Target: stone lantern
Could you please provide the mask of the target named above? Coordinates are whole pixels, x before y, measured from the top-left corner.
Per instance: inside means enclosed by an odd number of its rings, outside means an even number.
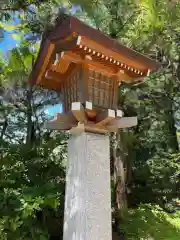
[[[63,94],[63,112],[59,113],[53,121],[46,123],[47,129],[66,130],[70,130],[73,135],[69,140],[66,194],[64,225],[64,240],[111,240],[111,234],[110,177],[109,158],[109,138],[104,134],[108,132],[115,132],[120,128],[125,128],[137,125],[137,117],[124,117],[122,112],[118,107],[117,103],[118,97],[118,89],[122,82],[133,83],[139,83],[152,72],[156,71],[160,66],[158,63],[126,47],[120,43],[110,38],[99,31],[88,26],[74,17],[66,15],[62,15],[59,19],[55,27],[50,31],[45,33],[41,45],[38,57],[31,75],[31,80],[32,84],[38,84],[44,88],[54,90]]]

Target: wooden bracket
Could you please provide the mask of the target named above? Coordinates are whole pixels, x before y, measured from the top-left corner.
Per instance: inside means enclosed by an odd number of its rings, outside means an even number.
[[[47,129],[52,130],[69,130],[73,127],[74,127],[78,124],[76,123],[66,122],[62,122],[60,119],[56,119],[52,121],[50,121],[45,123],[44,127]]]
[[[116,119],[110,122],[107,126],[108,130],[111,132],[116,132],[118,129],[123,128],[129,128],[137,125],[137,117],[124,117],[120,119]]]
[[[83,132],[87,132],[100,134],[104,134],[108,133],[108,130],[105,128],[100,128],[95,124],[94,123],[82,124],[78,123],[78,125],[77,126],[72,128],[70,131],[71,134],[74,135],[78,135],[82,133]]]
[[[70,133],[75,135],[79,134],[83,132],[88,132],[100,134],[104,134],[110,132],[114,132],[118,131],[119,128],[127,128],[138,125],[137,124],[137,117],[123,117],[123,112],[120,110],[114,110],[110,109],[103,111],[99,112],[96,116],[96,119],[92,121],[90,113],[96,114],[96,113],[93,109],[92,103],[90,102],[86,102],[83,105],[79,102],[73,102],[72,104],[71,111],[67,113],[59,114],[57,116],[55,120],[45,123],[45,127],[48,129],[57,130],[70,130]]]
[[[57,114],[57,116],[51,121],[45,123],[44,127],[48,129],[54,130],[58,129],[56,130],[68,130],[77,125],[77,121],[75,117],[73,116],[72,112],[68,112],[68,113]]]
[[[115,119],[115,111],[111,109],[108,109],[108,110],[101,112],[96,116],[96,124],[97,126],[101,126],[105,125],[114,119]]]
[[[83,106],[80,102],[73,102],[71,108],[71,110],[73,114],[77,120],[78,122],[83,123],[87,123],[88,119],[87,120],[87,115]]]

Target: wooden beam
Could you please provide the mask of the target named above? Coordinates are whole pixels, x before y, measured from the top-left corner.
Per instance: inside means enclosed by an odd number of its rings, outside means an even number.
[[[56,130],[68,130],[77,125],[77,121],[73,114],[71,113],[73,112],[68,112],[66,113],[59,113],[55,116],[53,120],[45,123],[45,128],[54,130],[58,129]]]
[[[139,77],[137,76],[131,76],[127,74],[124,72],[119,71],[116,76],[117,76],[117,80],[119,81],[126,82],[132,82],[132,79]]]
[[[52,79],[49,84],[53,83],[54,82],[58,83],[57,84],[57,88],[58,86],[57,90],[61,88],[60,83],[65,81],[67,78],[75,68],[76,66],[76,64],[72,63],[71,63],[68,68],[66,72],[63,74],[60,73],[56,71],[48,70],[46,73],[45,79],[47,79],[44,81],[47,81],[51,79]]]
[[[96,113],[95,109],[94,111],[93,108],[92,102],[90,102],[86,101],[85,104],[85,110],[88,116],[89,120],[95,121]]]
[[[99,128],[96,124],[92,123],[88,123],[87,125],[85,124],[81,124],[79,122],[77,126],[72,128],[70,131],[71,134],[74,135],[78,135],[82,133],[83,132],[87,132],[99,134],[105,134],[109,131],[105,128]]]
[[[58,118],[56,119],[62,122],[66,122],[70,123],[75,124],[77,121],[75,117],[71,111],[70,111],[66,113],[57,114],[56,118]]]
[[[111,77],[115,75],[116,73],[116,71],[112,70],[113,69],[109,67],[104,64],[101,64],[94,61],[90,62],[89,63],[89,69],[94,71],[96,72],[100,72],[105,75]]]
[[[49,46],[47,55],[46,56],[44,60],[43,64],[39,70],[38,79],[37,77],[36,84],[39,84],[40,83],[42,78],[44,74],[51,59],[53,52],[55,48],[55,45],[51,43]]]
[[[116,119],[110,122],[107,126],[108,130],[114,132],[118,130],[118,129],[125,128],[129,128],[137,125],[137,117],[124,117],[118,120],[116,120]]]
[[[63,122],[59,119],[55,119],[55,120],[47,122],[44,124],[44,128],[51,130],[70,130],[71,128],[76,126],[78,124],[76,123],[67,122]]]
[[[87,123],[88,119],[87,120],[87,115],[84,108],[80,102],[73,102],[71,106],[71,110],[73,114],[74,115],[78,122],[83,123]]]
[[[56,46],[55,51],[56,49],[56,53],[59,53],[63,51],[67,51],[75,49],[79,46],[78,45],[80,39],[79,37],[81,36],[76,35],[75,37],[72,33],[72,35],[70,35],[64,39],[56,41],[53,41],[53,42]]]
[[[88,123],[90,124],[85,125],[85,131],[88,132],[100,134],[104,134],[109,132],[108,131],[106,127],[101,127],[96,125],[98,124],[90,123],[92,124]]]
[[[74,135],[78,135],[84,132],[85,132],[85,128],[83,123],[78,123],[76,127],[74,127],[71,129],[70,130],[70,134]]]
[[[45,76],[45,77],[48,81],[48,79],[53,79],[55,81],[60,82],[63,75],[64,74],[61,74],[55,71],[49,70],[47,70]]]
[[[125,57],[116,52],[106,48],[102,45],[98,44],[98,43],[88,39],[86,37],[82,37],[81,40],[80,44],[83,46],[87,46],[93,50],[101,53],[102,54],[111,58],[114,58],[112,59],[128,65],[131,67],[133,67],[140,70],[145,71],[147,67],[144,64],[144,66],[136,61],[127,57]]]
[[[105,125],[110,122],[114,119],[115,119],[115,111],[111,109],[108,109],[108,110],[101,112],[96,116],[96,124],[97,126],[101,126]]]
[[[73,62],[77,64],[87,64],[91,67],[90,68],[98,70],[102,72],[102,70],[105,74],[110,75],[116,75],[117,73],[117,68],[114,68],[107,65],[103,62],[101,63],[98,61],[94,59],[91,60],[88,58],[87,57],[83,58],[79,55],[70,51],[68,51],[63,55],[62,59],[66,60],[70,62]]]

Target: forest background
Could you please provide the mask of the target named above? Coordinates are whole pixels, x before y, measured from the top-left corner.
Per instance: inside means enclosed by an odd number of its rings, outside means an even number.
[[[110,135],[111,145],[112,213],[113,239],[144,239],[180,240],[180,160],[179,145],[180,113],[179,109],[180,101],[180,1],[176,0],[108,0],[70,0],[4,0],[0,0],[0,36],[2,53],[0,57],[0,197],[0,240],[22,239],[43,240],[62,239],[65,176],[68,133],[45,130],[42,125],[53,115],[61,110],[59,97],[57,93],[44,90],[36,86],[30,86],[28,80],[33,67],[39,49],[42,33],[53,26],[58,16],[63,12],[74,15],[91,26],[102,31],[123,44],[148,56],[158,61],[162,64],[161,70],[147,78],[139,85],[131,85],[123,84],[119,90],[119,107],[125,112],[126,116],[138,116],[138,125],[131,129],[120,131],[116,134]],[[7,50],[7,42],[10,38],[11,48]]]

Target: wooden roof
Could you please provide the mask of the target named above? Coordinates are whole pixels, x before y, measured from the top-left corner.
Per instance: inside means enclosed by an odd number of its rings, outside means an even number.
[[[137,81],[137,79],[142,78],[157,70],[161,65],[155,61],[140,54],[112,39],[101,32],[85,24],[76,18],[64,14],[59,19],[55,27],[50,31],[44,33],[38,57],[33,69],[30,80],[32,84],[42,84],[45,88],[56,89],[60,82],[66,78],[75,64],[82,63],[87,65],[91,68],[99,70],[105,74],[115,75],[124,81]]]

